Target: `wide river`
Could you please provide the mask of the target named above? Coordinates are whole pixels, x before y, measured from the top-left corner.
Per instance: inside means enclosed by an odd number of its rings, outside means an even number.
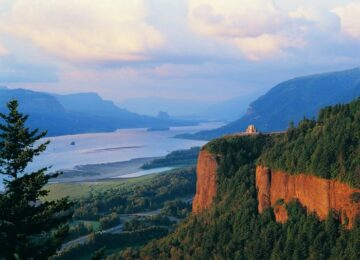
[[[196,132],[200,130],[212,129],[221,126],[221,123],[207,123],[196,126],[180,127],[170,128],[170,131],[147,131],[147,129],[124,129],[108,133],[96,133],[72,135],[54,137],[48,138],[51,142],[46,151],[33,161],[28,170],[37,169],[42,167],[51,165],[53,170],[59,170],[72,169],[78,165],[94,164],[127,161],[135,158],[156,157],[163,156],[172,151],[182,149],[186,149],[195,146],[201,146],[206,143],[202,141],[178,139],[172,137],[178,134]]]

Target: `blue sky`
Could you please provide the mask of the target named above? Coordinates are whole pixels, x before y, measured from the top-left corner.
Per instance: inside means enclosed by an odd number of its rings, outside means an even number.
[[[345,69],[360,66],[360,0],[300,0],[296,1],[274,0],[122,0],[0,0],[0,84],[12,87],[20,87],[50,92],[65,93],[95,91],[105,98],[120,101],[128,98],[152,96],[208,101],[219,101],[233,97],[264,92],[278,82],[297,76],[328,71]]]

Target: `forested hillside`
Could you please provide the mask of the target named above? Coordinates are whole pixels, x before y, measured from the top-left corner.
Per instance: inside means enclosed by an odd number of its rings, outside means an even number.
[[[310,173],[323,178],[330,179],[337,179],[347,183],[354,187],[360,188],[360,99],[349,104],[332,106],[321,110],[317,121],[305,119],[301,121],[297,127],[290,127],[286,134],[277,138],[273,145],[269,146],[262,155],[260,159],[260,163],[275,169],[283,170],[289,173]]]
[[[255,185],[255,172],[256,160],[265,146],[272,142],[270,138],[265,136],[221,139],[211,143],[207,148],[219,155],[219,167],[217,180],[218,186],[217,196],[213,206],[209,210],[197,215],[193,215],[173,233],[166,237],[152,242],[140,250],[129,249],[117,255],[118,259],[135,259],[139,258],[160,259],[177,259],[181,258],[204,259],[359,259],[360,253],[358,249],[360,245],[360,221],[351,230],[347,230],[330,214],[327,220],[322,222],[314,215],[307,215],[306,211],[295,201],[286,206],[289,213],[289,219],[285,224],[277,223],[271,208],[259,215],[258,210],[257,192]]]
[[[274,87],[264,95],[251,103],[247,112],[243,117],[218,129],[200,132],[193,135],[187,135],[186,138],[209,140],[227,134],[243,131],[250,124],[255,124],[260,131],[265,132],[284,130],[288,128],[290,121],[296,124],[305,117],[312,119],[316,117],[320,109],[326,106],[347,103],[355,98],[360,96],[360,67],[355,69],[343,71],[321,74],[297,78],[283,82]]]
[[[315,213],[309,214],[296,199],[286,204],[280,200],[276,203],[285,207],[289,219],[284,223],[277,223],[274,213],[275,209],[270,207],[260,214],[258,210],[258,200],[255,182],[255,169],[258,164],[264,164],[287,170],[294,174],[302,171],[325,178],[337,178],[354,186],[358,185],[360,164],[359,133],[360,99],[346,105],[338,105],[324,109],[320,112],[318,121],[304,119],[297,127],[291,127],[286,134],[274,135],[233,136],[213,140],[205,148],[217,157],[218,167],[216,176],[217,190],[216,196],[210,209],[191,216],[172,233],[163,239],[153,241],[139,250],[132,248],[117,254],[114,259],[135,259],[139,258],[158,259],[312,259],[360,259],[360,221],[358,217],[350,230],[340,223],[337,212],[330,211],[325,221],[320,221]],[[360,203],[359,194],[354,193],[350,203]]]

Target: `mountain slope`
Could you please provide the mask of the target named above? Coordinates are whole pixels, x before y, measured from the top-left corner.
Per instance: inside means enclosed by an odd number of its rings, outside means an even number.
[[[242,131],[250,124],[255,124],[260,131],[265,132],[284,130],[289,126],[289,122],[297,123],[304,117],[314,118],[320,109],[325,106],[349,102],[360,95],[360,68],[355,69],[315,75],[297,78],[281,83],[273,88],[263,96],[259,98],[251,104],[246,114],[238,120],[218,129],[200,132],[193,135],[186,136],[187,138],[202,139],[211,139],[226,134]]]
[[[140,116],[138,114],[130,112],[124,109],[117,107],[112,101],[104,100],[96,93],[75,93],[77,94],[59,95],[54,95],[59,102],[60,102],[67,111],[72,112],[83,113],[89,115],[108,117],[119,117],[128,118]]]
[[[342,259],[360,259],[360,187],[358,182],[360,170],[359,129],[360,123],[360,99],[346,105],[339,105],[321,110],[318,121],[303,120],[298,127],[290,129],[284,134],[229,136],[211,141],[200,152],[197,172],[197,189],[193,204],[193,214],[172,233],[164,238],[153,241],[143,248],[124,251],[118,255],[122,259]],[[319,143],[324,151],[334,149],[336,156],[336,162],[340,164],[345,162],[355,168],[342,170],[340,165],[335,174],[321,176],[324,165],[329,171],[336,168],[331,160],[314,165],[313,172],[300,173],[301,169],[306,169],[308,161],[279,158],[275,166],[279,169],[286,169],[292,161],[297,171],[291,172],[272,171],[261,165],[281,153],[286,156],[288,152],[294,155],[295,147],[298,152],[317,157],[320,149],[318,144],[309,138],[307,134],[316,134],[319,139],[328,141]],[[349,147],[349,154],[344,153],[338,143],[349,142],[355,147]]]
[[[66,95],[56,95],[22,89],[8,89],[4,87],[0,89],[0,112],[6,113],[6,103],[11,99],[19,99],[20,111],[30,115],[28,123],[33,128],[38,128],[42,130],[48,130],[48,134],[53,136],[56,135],[73,134],[89,132],[94,132],[113,131],[120,128],[153,127],[162,127],[184,125],[188,125],[192,123],[176,120],[169,118],[158,118],[136,114],[120,108],[116,106],[110,101],[103,100],[95,93],[85,93]]]
[[[237,119],[245,113],[250,103],[253,99],[259,95],[252,94],[254,95],[248,95],[237,97],[232,98],[216,104],[210,106],[206,109],[200,112],[199,115],[206,118],[213,120],[224,120],[231,121]]]

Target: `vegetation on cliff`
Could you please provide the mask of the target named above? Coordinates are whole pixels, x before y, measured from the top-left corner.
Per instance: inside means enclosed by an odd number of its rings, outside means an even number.
[[[307,76],[293,79],[280,83],[274,87],[268,92],[250,104],[247,113],[239,119],[224,126],[213,130],[203,131],[193,134],[181,135],[190,139],[202,139],[209,140],[224,135],[244,131],[249,124],[255,124],[259,130],[264,132],[279,131],[286,129],[290,121],[297,123],[301,121],[304,116],[310,118],[315,117],[324,106],[350,102],[355,98],[360,96],[360,68],[355,69]]]
[[[269,136],[260,135],[237,138],[226,138],[215,140],[208,145],[207,149],[217,155],[219,165],[217,178],[218,192],[213,205],[209,210],[199,214],[193,215],[173,233],[162,239],[153,241],[140,250],[128,249],[117,255],[115,259],[135,259],[139,258],[158,259],[279,259],[360,259],[360,253],[358,249],[360,245],[360,222],[356,223],[351,231],[344,228],[331,214],[326,221],[320,222],[315,215],[307,215],[306,211],[296,202],[290,203],[286,206],[289,214],[289,220],[284,224],[277,223],[272,209],[268,209],[262,214],[258,213],[257,191],[255,185],[255,172],[256,160],[264,148],[272,142]]]
[[[330,179],[337,179],[350,185],[356,188],[360,188],[360,98],[349,104],[339,105],[325,108],[320,111],[317,121],[313,120],[305,119],[300,122],[297,127],[291,126],[285,134],[274,139],[273,144],[268,146],[262,154],[259,163],[275,169],[283,170],[289,173],[310,173],[323,178]]]
[[[185,166],[190,165],[196,165],[198,156],[200,149],[200,147],[193,147],[189,149],[173,151],[164,157],[156,159],[148,163],[145,164],[140,168],[145,169],[151,169],[163,167]]]

